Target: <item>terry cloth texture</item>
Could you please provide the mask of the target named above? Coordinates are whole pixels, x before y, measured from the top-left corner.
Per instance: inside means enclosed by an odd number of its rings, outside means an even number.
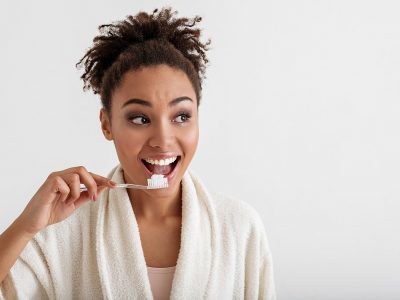
[[[86,203],[64,221],[50,226],[39,232],[27,245],[1,285],[0,299],[153,299],[137,222],[130,200],[126,189],[116,188],[103,190],[96,202]],[[169,298],[175,300],[214,299],[276,299],[272,259],[263,223],[257,211],[245,202],[218,194],[209,192],[197,176],[187,169],[182,180],[182,215],[181,244]],[[108,175],[114,182],[124,183],[121,165],[117,164]]]

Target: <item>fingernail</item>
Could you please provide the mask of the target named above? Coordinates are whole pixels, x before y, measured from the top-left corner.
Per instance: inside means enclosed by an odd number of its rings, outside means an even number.
[[[110,180],[109,183],[110,185],[115,186],[116,184],[116,183]]]

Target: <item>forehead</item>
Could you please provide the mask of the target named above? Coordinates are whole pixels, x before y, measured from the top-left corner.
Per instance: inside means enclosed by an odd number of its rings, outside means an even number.
[[[118,110],[129,99],[136,98],[143,99],[150,102],[154,105],[165,105],[173,99],[184,96],[191,97],[195,103],[196,101],[196,96],[195,91],[186,73],[181,70],[170,67],[166,65],[153,66],[143,67],[137,70],[126,72],[121,79],[119,86],[115,90],[113,94],[113,106],[117,106]]]

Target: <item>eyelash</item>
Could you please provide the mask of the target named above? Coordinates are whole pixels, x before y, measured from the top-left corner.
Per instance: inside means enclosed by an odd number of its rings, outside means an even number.
[[[190,114],[186,112],[182,112],[178,113],[177,117],[181,116],[185,116],[186,117],[186,121],[181,122],[177,122],[177,123],[182,124],[188,122],[191,118],[191,114]],[[133,116],[128,116],[128,120],[131,121],[134,119],[141,117],[142,118],[149,119],[146,116],[142,115],[131,115]],[[148,124],[148,123],[141,124],[137,124],[132,122],[133,125],[137,125],[140,126]]]

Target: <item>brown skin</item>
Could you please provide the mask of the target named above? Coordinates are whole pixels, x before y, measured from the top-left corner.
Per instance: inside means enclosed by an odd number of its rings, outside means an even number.
[[[146,184],[149,177],[141,160],[150,155],[172,152],[181,155],[180,165],[177,166],[177,174],[167,189],[143,190],[129,189],[128,191],[131,202],[134,198],[134,210],[137,217],[149,219],[160,219],[170,216],[180,216],[181,204],[181,180],[193,157],[197,148],[199,133],[197,102],[195,92],[187,76],[184,72],[165,65],[158,65],[127,72],[123,77],[120,85],[115,91],[112,97],[112,127],[103,108],[100,113],[100,118],[104,135],[109,140],[113,140],[119,160],[124,171],[124,178],[127,183]],[[120,108],[127,100],[137,98],[151,102],[153,108],[137,104],[130,104],[124,108]],[[172,107],[167,106],[171,100],[185,95],[194,101],[183,101]],[[192,117],[187,121],[183,123],[183,117],[178,115],[182,111],[189,112]],[[147,117],[144,121],[140,118],[132,118],[132,116],[141,115]]]
[[[167,267],[176,265],[180,244],[180,234],[182,209],[181,188],[181,180],[191,161],[197,148],[199,135],[197,100],[195,91],[189,79],[183,71],[164,65],[145,67],[138,70],[128,72],[122,77],[121,84],[117,87],[112,96],[111,126],[106,112],[102,109],[100,113],[103,135],[109,140],[113,140],[126,182],[146,185],[149,177],[141,160],[153,155],[171,152],[181,156],[180,163],[176,166],[177,172],[167,189],[145,190],[128,189],[128,194],[139,226],[142,245],[147,265],[155,267]],[[133,98],[142,99],[152,103],[152,108],[138,104],[130,104],[125,107],[121,108],[126,101]],[[190,97],[193,101],[182,101],[174,106],[168,106],[169,101],[183,96]],[[189,113],[191,117],[187,121],[181,112]],[[146,118],[135,117],[138,115]],[[158,249],[163,249],[162,254]]]

